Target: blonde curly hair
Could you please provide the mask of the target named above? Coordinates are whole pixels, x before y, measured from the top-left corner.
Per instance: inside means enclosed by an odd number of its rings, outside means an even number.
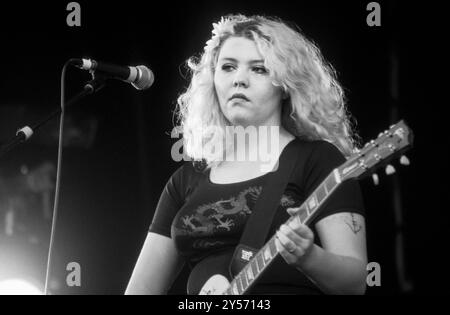
[[[204,148],[213,148],[215,143],[223,143],[226,136],[226,120],[220,109],[214,86],[214,74],[220,49],[229,37],[243,37],[254,41],[264,59],[264,63],[275,86],[280,86],[289,97],[282,103],[282,126],[297,137],[309,140],[325,140],[331,142],[347,157],[357,149],[357,134],[352,130],[351,118],[346,108],[344,93],[336,78],[336,74],[332,66],[325,61],[318,47],[304,36],[301,31],[289,26],[280,19],[261,16],[246,16],[239,14],[222,17],[220,22],[213,24],[212,38],[208,40],[200,58],[191,57],[187,62],[193,77],[188,88],[177,100],[178,130],[183,133],[185,153],[192,159],[205,161],[209,167],[223,157],[223,152],[216,152]]]

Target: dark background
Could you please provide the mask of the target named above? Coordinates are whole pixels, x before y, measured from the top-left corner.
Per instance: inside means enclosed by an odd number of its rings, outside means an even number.
[[[348,108],[357,120],[357,129],[364,142],[371,140],[392,123],[404,118],[415,133],[415,146],[408,154],[412,164],[409,168],[399,167],[396,176],[387,177],[380,172],[381,185],[375,187],[368,178],[361,182],[366,203],[369,260],[381,265],[381,287],[370,287],[366,293],[373,295],[396,294],[448,294],[445,252],[449,224],[446,204],[448,164],[445,107],[443,83],[437,76],[446,59],[441,57],[444,44],[437,24],[439,7],[431,3],[419,7],[392,1],[377,1],[381,6],[381,27],[369,27],[366,22],[368,1],[335,3],[331,1],[229,1],[196,1],[156,3],[131,1],[117,3],[81,1],[81,27],[69,27],[66,23],[66,2],[48,4],[43,2],[0,4],[0,55],[2,59],[0,86],[0,143],[9,140],[18,128],[37,122],[59,106],[61,69],[67,59],[85,57],[125,65],[145,64],[155,72],[155,83],[148,91],[137,91],[121,81],[112,81],[95,95],[85,99],[67,114],[60,203],[55,239],[52,278],[56,281],[53,294],[123,294],[143,242],[162,188],[171,174],[180,164],[173,161],[170,154],[172,121],[176,98],[187,87],[185,59],[200,52],[211,34],[212,24],[224,14],[233,13],[274,15],[298,24],[305,34],[319,45],[325,57],[335,67],[348,99]],[[42,214],[42,195],[20,188],[20,179],[46,162],[56,165],[58,136],[58,123],[55,118],[28,142],[0,158],[0,199],[0,280],[13,274],[42,285],[44,278],[50,223]],[[14,197],[25,201],[18,207],[14,235],[6,235],[3,230],[7,201]],[[89,73],[70,67],[67,72],[67,97],[74,95],[90,77]],[[65,286],[66,264],[78,261],[82,269],[82,287]],[[402,218],[400,227],[395,224],[394,196],[399,196]],[[184,293],[185,271],[170,293]],[[399,233],[404,236],[403,242],[395,244]]]

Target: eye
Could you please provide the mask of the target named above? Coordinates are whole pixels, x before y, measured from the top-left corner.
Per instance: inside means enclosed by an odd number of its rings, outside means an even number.
[[[253,71],[259,74],[264,74],[268,73],[268,71],[265,67],[261,66],[255,66],[254,68],[253,66]]]
[[[226,72],[230,72],[231,71],[235,68],[234,65],[230,64],[223,64],[221,67],[222,70]]]

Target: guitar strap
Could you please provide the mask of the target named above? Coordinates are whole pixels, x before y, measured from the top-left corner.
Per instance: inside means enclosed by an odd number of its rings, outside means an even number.
[[[294,139],[285,147],[285,151],[280,156],[278,164],[278,169],[267,176],[262,191],[257,200],[254,208],[246,224],[238,246],[236,248],[229,266],[229,273],[234,278],[239,272],[253,257],[265,243],[275,213],[279,206],[282,195],[286,187],[300,153],[300,146],[292,144],[298,139]]]

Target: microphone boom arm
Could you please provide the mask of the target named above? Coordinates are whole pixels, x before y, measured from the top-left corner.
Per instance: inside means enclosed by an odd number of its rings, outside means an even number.
[[[42,120],[33,125],[32,127],[26,126],[18,130],[15,136],[10,140],[4,144],[0,148],[0,158],[15,147],[31,138],[34,133],[41,127],[56,116],[61,113],[61,108],[54,111],[48,116]],[[96,74],[95,76],[93,73],[93,79],[85,84],[83,90],[76,95],[65,104],[65,108],[68,108],[86,96],[93,94],[102,88],[105,84],[105,78],[101,75]]]

